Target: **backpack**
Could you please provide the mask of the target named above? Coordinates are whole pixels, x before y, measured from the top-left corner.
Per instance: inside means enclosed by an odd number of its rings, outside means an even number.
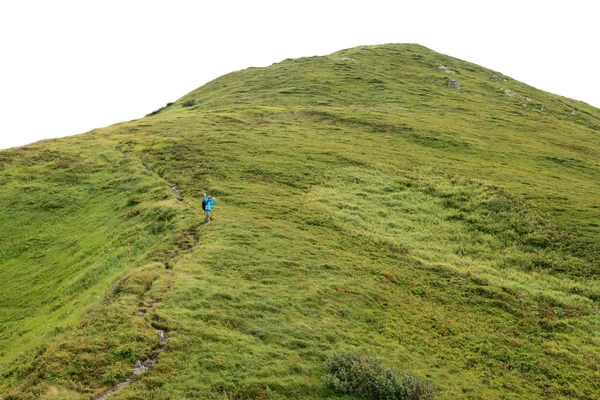
[[[203,200],[202,203],[202,210],[206,210],[206,205],[208,202],[208,200]]]

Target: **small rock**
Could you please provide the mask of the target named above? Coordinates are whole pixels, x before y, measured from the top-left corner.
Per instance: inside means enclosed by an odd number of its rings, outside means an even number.
[[[510,97],[522,99],[528,101],[528,102],[532,101],[528,98],[518,94],[507,89],[500,89],[503,90],[506,95]]]
[[[460,83],[456,80],[451,79],[447,79],[447,86],[450,87],[457,88],[461,88],[461,87]]]
[[[437,64],[439,69],[443,70],[443,71],[448,73],[455,74],[456,72],[439,63],[435,63]]]
[[[166,342],[167,338],[167,335],[165,331],[161,330],[156,330],[157,335],[158,333],[159,340],[159,344],[162,346],[164,346]]]
[[[133,369],[132,367],[132,373],[135,375],[143,374],[147,369],[147,366],[143,365],[145,364],[139,360],[137,360]]]
[[[490,75],[492,79],[498,80],[500,81],[507,82],[507,80],[503,78],[501,78],[495,74],[493,73],[490,74]]]

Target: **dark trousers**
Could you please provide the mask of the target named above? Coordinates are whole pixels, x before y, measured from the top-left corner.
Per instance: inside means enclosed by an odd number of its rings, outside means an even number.
[[[209,218],[210,210],[205,210],[205,217],[204,222],[206,225],[209,221]]]

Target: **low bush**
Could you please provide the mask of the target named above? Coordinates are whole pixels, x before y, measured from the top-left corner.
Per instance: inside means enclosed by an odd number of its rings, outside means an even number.
[[[164,106],[146,115],[146,117],[153,116],[158,114],[164,110],[165,109],[173,105],[174,104],[173,102],[169,102]]]
[[[359,355],[355,353],[344,353],[340,352],[332,355],[326,362],[326,374],[323,378],[326,384],[331,388],[339,392],[356,395],[363,398],[376,400],[380,399],[391,400],[430,400],[434,398],[434,390],[431,385],[410,373],[397,371],[383,367],[380,360]]]

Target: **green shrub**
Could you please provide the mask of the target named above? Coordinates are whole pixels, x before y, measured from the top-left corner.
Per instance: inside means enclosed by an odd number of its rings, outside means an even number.
[[[146,117],[153,116],[158,114],[162,111],[168,107],[172,106],[174,104],[173,102],[169,102],[164,106],[146,115]]]
[[[323,378],[327,385],[333,389],[340,392],[359,396],[367,399],[404,400],[429,400],[434,398],[434,389],[430,384],[407,372],[399,372],[382,366],[380,360],[359,355],[355,353],[344,353],[340,352],[332,355],[326,362],[326,374]]]

